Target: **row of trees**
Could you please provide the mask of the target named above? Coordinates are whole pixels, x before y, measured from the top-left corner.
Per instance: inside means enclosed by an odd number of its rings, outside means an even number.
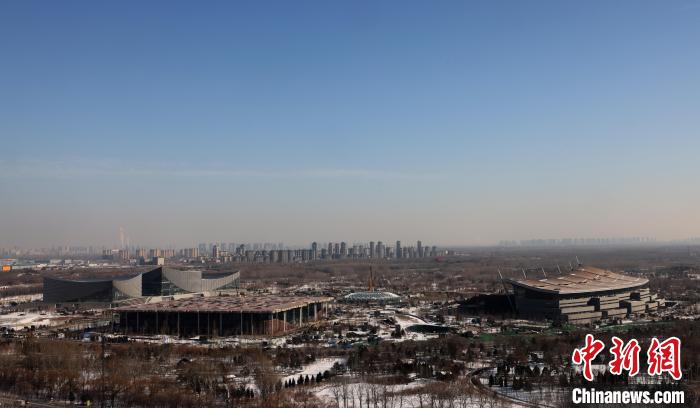
[[[292,378],[284,381],[283,384],[283,388],[291,388],[296,386],[307,385],[311,385],[320,383],[325,380],[328,380],[331,376],[330,371],[326,370],[324,373],[319,372],[315,376],[313,375],[309,376],[308,374],[305,376],[300,374],[300,376],[296,379]]]
[[[377,381],[376,377],[344,377],[336,380],[330,390],[335,408],[398,408],[405,407],[446,408],[497,408],[509,406],[509,404],[492,392],[485,392],[465,378],[450,382],[429,382],[423,385],[412,387],[407,387],[384,381]]]

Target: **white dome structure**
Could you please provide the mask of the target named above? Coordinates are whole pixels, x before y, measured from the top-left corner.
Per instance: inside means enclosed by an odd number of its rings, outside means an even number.
[[[374,290],[374,275],[372,267],[370,266],[370,273],[367,291],[361,291],[348,294],[343,298],[345,302],[356,303],[376,303],[380,304],[393,303],[397,303],[401,301],[401,297],[391,292],[377,291]]]
[[[362,291],[348,294],[344,298],[345,302],[362,303],[396,303],[401,301],[401,297],[398,295],[390,292],[374,291]]]

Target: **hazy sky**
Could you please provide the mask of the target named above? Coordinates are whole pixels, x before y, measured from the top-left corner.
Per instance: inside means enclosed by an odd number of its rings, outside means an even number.
[[[53,244],[117,244],[120,225],[135,244],[184,246],[206,241],[307,243],[313,240],[400,240],[444,244],[485,244],[504,239],[551,237],[652,236],[664,239],[700,236],[700,1],[404,1],[389,2],[285,1],[184,2],[2,1],[0,5],[0,246],[45,246]]]

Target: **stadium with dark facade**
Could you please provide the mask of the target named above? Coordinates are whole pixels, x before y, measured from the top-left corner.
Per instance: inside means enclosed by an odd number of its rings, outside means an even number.
[[[607,319],[612,320],[643,315],[654,311],[664,302],[648,291],[648,280],[640,277],[633,277],[598,268],[586,266],[580,266],[569,273],[542,279],[508,279],[514,290],[513,298],[518,315],[531,319],[547,319],[562,323],[587,324]]]
[[[83,280],[73,280],[45,277],[43,281],[43,299],[44,303],[60,304],[65,303],[110,303],[133,298],[173,296],[181,294],[219,291],[238,288],[240,283],[240,273],[236,272],[222,276],[210,278],[205,278],[200,270],[182,270],[165,267],[159,267],[149,271],[130,276],[107,279]]]

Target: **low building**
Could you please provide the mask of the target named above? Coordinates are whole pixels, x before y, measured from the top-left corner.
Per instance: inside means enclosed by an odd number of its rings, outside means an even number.
[[[328,297],[289,297],[266,295],[264,296],[226,296],[198,297],[151,303],[123,306],[116,309],[121,330],[126,334],[140,334],[144,335],[157,334],[174,335],[185,337],[200,335],[210,336],[272,336],[284,334],[320,320],[328,314],[328,306],[334,298]]]

